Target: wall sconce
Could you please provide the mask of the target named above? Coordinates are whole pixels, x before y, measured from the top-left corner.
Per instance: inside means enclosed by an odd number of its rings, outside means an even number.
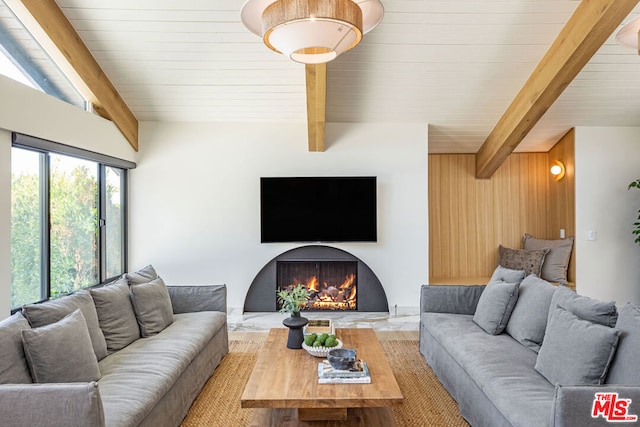
[[[563,163],[557,160],[555,160],[553,165],[550,170],[551,174],[554,175],[554,180],[557,181],[561,180],[565,175],[565,167]]]

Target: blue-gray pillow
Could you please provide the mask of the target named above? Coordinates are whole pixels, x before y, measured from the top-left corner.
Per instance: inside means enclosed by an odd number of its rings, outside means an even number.
[[[121,349],[125,347],[140,337],[140,331],[133,308],[130,296],[129,286],[126,279],[122,278],[113,283],[97,288],[91,288],[90,290],[96,309],[99,321],[99,325],[103,332],[109,354]]]
[[[77,309],[59,321],[40,327],[21,331],[24,349],[29,365],[33,381],[37,383],[64,383],[97,381],[100,377],[99,365],[93,349],[87,325],[81,310]]]
[[[17,384],[32,383],[32,379],[24,352],[21,335],[21,330],[30,329],[28,321],[19,313],[14,314],[0,323],[0,384]]]
[[[506,328],[507,333],[522,344],[537,353],[543,341],[547,324],[550,304],[557,287],[541,279],[534,275],[530,275],[521,282],[519,289],[519,296]]]
[[[551,301],[549,315],[549,320],[556,306],[560,305],[575,315],[582,319],[613,328],[616,324],[618,315],[615,301],[606,302],[579,295],[574,291],[567,287],[563,286],[559,286]]]
[[[173,322],[173,310],[169,293],[165,284],[160,277],[148,283],[130,285],[131,299],[137,321],[140,328],[140,333],[143,338],[155,335],[162,331]]]
[[[137,271],[128,273],[123,276],[127,280],[129,285],[145,283],[151,282],[159,277],[156,271],[152,265],[148,265]]]
[[[552,311],[543,342],[536,360],[535,369],[554,385],[599,385],[604,383],[610,363],[613,359],[619,339],[620,330],[581,319],[561,306],[557,306]]]
[[[613,361],[607,379],[607,384],[640,385],[640,370],[638,363],[640,356],[640,307],[629,303],[620,310],[616,328],[621,330],[620,339],[614,360]]]
[[[496,282],[490,282],[486,286],[479,299],[473,318],[474,322],[489,334],[496,335],[502,333],[508,322],[509,318],[518,298],[518,283]]]
[[[22,311],[32,327],[41,327],[56,322],[60,320],[77,309],[81,310],[87,325],[96,357],[99,361],[107,355],[107,347],[103,332],[100,328],[96,309],[89,290],[80,290],[70,295],[64,296],[41,303],[31,304],[23,306]]]
[[[520,283],[525,277],[525,273],[524,269],[520,270],[509,269],[499,265],[494,271],[490,280],[490,282],[495,282],[499,281],[511,283]]]

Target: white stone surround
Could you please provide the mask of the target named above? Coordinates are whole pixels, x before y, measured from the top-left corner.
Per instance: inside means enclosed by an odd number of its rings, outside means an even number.
[[[391,313],[381,312],[317,312],[302,312],[303,317],[310,319],[332,319],[336,328],[372,328],[377,331],[418,331],[419,323],[419,307],[398,307],[397,312],[393,307]],[[232,332],[263,332],[276,327],[283,327],[282,321],[286,318],[286,314],[275,312],[256,312],[242,313],[242,307],[231,307],[228,312],[228,330]]]

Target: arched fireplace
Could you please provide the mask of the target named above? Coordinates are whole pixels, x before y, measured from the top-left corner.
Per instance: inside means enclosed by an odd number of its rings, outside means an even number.
[[[329,310],[334,311],[388,312],[388,304],[385,292],[378,278],[364,262],[346,251],[333,247],[318,245],[309,245],[290,250],[279,255],[266,264],[255,277],[246,295],[244,307],[244,312],[272,312],[278,310],[276,294],[277,290],[286,289],[299,283],[304,285],[311,294],[309,305],[306,310],[319,311]]]

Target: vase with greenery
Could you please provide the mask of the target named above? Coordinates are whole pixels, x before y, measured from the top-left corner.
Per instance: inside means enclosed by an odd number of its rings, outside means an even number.
[[[638,211],[638,216],[635,223],[634,224],[635,229],[631,232],[636,236],[635,241],[636,243],[640,244],[640,208]],[[629,184],[628,189],[636,188],[636,189],[640,190],[640,179],[633,181]]]
[[[307,289],[302,284],[298,284],[289,290],[284,289],[277,292],[278,301],[281,303],[280,313],[289,313],[290,317],[286,318],[282,323],[289,328],[287,347],[291,349],[301,349],[304,338],[303,328],[309,321],[300,315],[300,310],[306,306],[310,295]]]

